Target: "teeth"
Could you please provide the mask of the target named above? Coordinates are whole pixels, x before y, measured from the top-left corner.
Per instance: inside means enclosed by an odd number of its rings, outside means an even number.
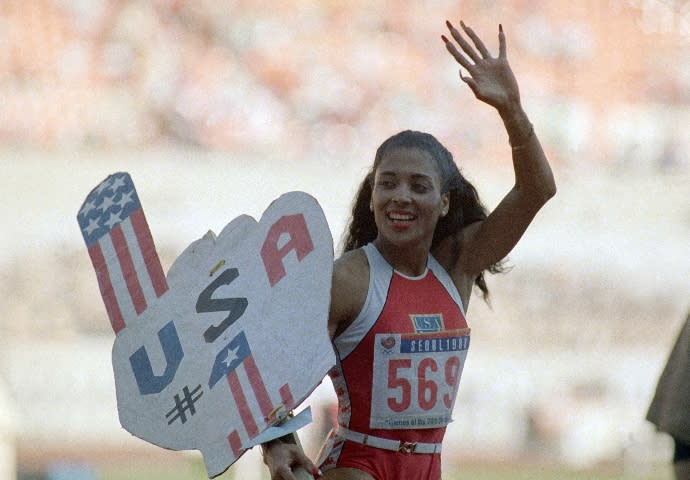
[[[415,217],[414,216],[409,214],[404,214],[392,213],[388,215],[390,219],[396,221],[409,221],[414,219]]]

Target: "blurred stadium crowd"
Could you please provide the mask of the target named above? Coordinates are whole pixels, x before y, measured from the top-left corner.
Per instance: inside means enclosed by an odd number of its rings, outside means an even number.
[[[481,109],[475,111],[460,91],[456,72],[439,39],[444,19],[465,18],[496,51],[495,30],[500,21],[507,30],[511,62],[519,77],[533,117],[552,147],[556,161],[635,163],[637,158],[653,159],[655,168],[676,167],[689,142],[680,125],[687,125],[690,95],[690,4],[681,0],[491,1],[476,0],[419,2],[350,0],[346,2],[315,0],[266,1],[244,0],[3,0],[0,4],[0,143],[51,148],[138,146],[177,142],[226,151],[276,149],[301,155],[355,152],[364,145],[368,152],[392,131],[408,127],[430,130],[448,142],[489,149],[496,135]]]
[[[613,462],[638,471],[667,461],[670,446],[656,437],[642,419],[680,308],[684,310],[686,285],[664,274],[685,271],[675,252],[685,252],[690,139],[690,2],[683,0],[0,0],[0,165],[10,167],[5,182],[26,182],[5,191],[20,200],[6,204],[7,224],[37,222],[31,214],[73,187],[50,190],[51,174],[44,164],[51,161],[71,175],[66,166],[105,163],[122,149],[142,150],[142,164],[169,153],[168,146],[192,147],[180,156],[211,167],[195,174],[204,180],[217,175],[210,157],[312,159],[368,164],[377,145],[388,135],[408,127],[435,133],[464,162],[479,157],[485,172],[506,161],[509,144],[494,112],[472,99],[440,41],[446,18],[471,24],[495,53],[497,24],[502,23],[508,38],[508,56],[520,82],[525,106],[563,182],[556,200],[561,207],[543,213],[542,244],[535,235],[526,244],[534,254],[494,288],[493,312],[476,300],[473,311],[477,366],[464,375],[460,417],[448,437],[461,458],[557,462],[578,468]],[[0,448],[0,480],[39,469],[60,458],[79,458],[82,451],[111,460],[134,444],[117,423],[109,356],[112,339],[86,252],[64,248],[52,238],[60,219],[47,219],[50,249],[23,251],[0,271],[0,286],[10,300],[0,306],[0,413],[16,411],[15,432],[0,418]],[[310,162],[298,167],[260,173],[260,182],[284,182],[285,170],[306,173]],[[169,266],[180,250],[163,242],[159,253]],[[179,197],[193,197],[191,189],[171,188]],[[541,255],[559,242],[559,257]],[[148,463],[156,454],[137,445]],[[69,228],[77,229],[70,205]],[[620,181],[622,170],[636,173]],[[26,240],[21,227],[14,236]]]

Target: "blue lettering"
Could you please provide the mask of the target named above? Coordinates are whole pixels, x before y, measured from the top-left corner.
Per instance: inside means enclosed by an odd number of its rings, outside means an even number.
[[[171,383],[180,364],[184,355],[174,323],[171,321],[158,331],[158,335],[165,358],[166,362],[166,367],[164,373],[159,376],[154,374],[148,354],[145,347],[143,346],[133,353],[129,358],[140,393],[143,395],[159,393]]]

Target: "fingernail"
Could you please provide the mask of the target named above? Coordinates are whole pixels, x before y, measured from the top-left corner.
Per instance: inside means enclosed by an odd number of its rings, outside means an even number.
[[[446,43],[450,42],[449,41],[445,35],[441,35],[442,40]]]
[[[446,24],[449,29],[453,28],[452,24],[447,20],[446,19]]]

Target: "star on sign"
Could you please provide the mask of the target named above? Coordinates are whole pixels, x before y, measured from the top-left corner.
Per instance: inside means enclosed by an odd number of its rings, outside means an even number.
[[[111,213],[109,219],[103,225],[107,225],[109,229],[112,229],[114,225],[115,225],[121,222],[121,219],[119,214]]]
[[[91,235],[94,231],[100,228],[96,220],[96,219],[93,218],[89,220],[89,223],[85,228],[87,235]]]
[[[239,348],[239,346],[234,350],[230,347],[227,352],[227,356],[223,361],[226,365],[228,367],[235,361],[238,359],[236,352]]]
[[[123,192],[122,196],[118,202],[116,202],[118,206],[119,206],[123,209],[129,203],[133,201],[132,199],[132,195],[133,191],[130,190],[129,192]]]
[[[111,186],[113,190],[113,192],[117,192],[117,189],[125,185],[125,183],[122,176],[120,176],[115,178],[113,183]]]
[[[110,183],[109,181],[105,181],[99,185],[96,190],[97,195],[101,195],[106,189],[110,187]]]
[[[111,196],[106,196],[103,201],[99,207],[103,209],[103,213],[105,213],[111,206],[115,204],[113,201],[113,197]]]
[[[80,214],[82,217],[86,217],[92,210],[96,208],[93,200],[91,201],[85,202],[81,210],[80,209]]]

